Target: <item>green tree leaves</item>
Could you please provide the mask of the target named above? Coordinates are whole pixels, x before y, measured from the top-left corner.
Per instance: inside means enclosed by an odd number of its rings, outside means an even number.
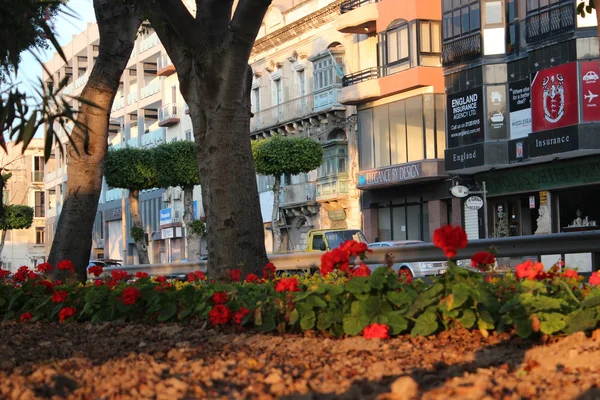
[[[148,149],[128,148],[113,150],[109,150],[106,156],[104,173],[107,184],[112,187],[133,190],[143,190],[155,188],[158,186],[157,176],[154,161],[153,151]]]
[[[320,144],[315,140],[308,138],[291,137],[276,135],[266,140],[252,141],[252,151],[257,173],[261,175],[272,176],[280,176],[284,174],[296,175],[302,173],[306,173],[319,167],[323,162],[323,150]]]
[[[158,146],[152,150],[153,154],[156,171],[156,176],[159,187],[167,188],[168,187],[186,187],[198,185],[200,184],[196,147],[195,143],[190,141],[176,141],[178,142],[165,143]]]

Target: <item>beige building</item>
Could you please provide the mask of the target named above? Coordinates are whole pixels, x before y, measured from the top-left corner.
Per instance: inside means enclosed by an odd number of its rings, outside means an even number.
[[[34,266],[45,260],[45,198],[43,178],[44,172],[43,139],[33,139],[24,154],[21,154],[21,145],[8,144],[8,153],[0,151],[0,165],[4,173],[12,173],[3,192],[3,200],[5,205],[11,204],[16,205],[26,205],[34,208],[34,219],[31,228],[20,230],[12,230],[7,232],[5,244],[0,257],[2,264],[2,268],[16,271],[20,265]]]

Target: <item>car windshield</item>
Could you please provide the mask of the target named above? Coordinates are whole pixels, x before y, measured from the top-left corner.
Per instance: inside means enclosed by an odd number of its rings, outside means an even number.
[[[359,230],[344,230],[340,231],[326,232],[325,235],[330,249],[338,247],[344,242],[348,240],[354,240],[359,242],[368,243],[363,233]]]

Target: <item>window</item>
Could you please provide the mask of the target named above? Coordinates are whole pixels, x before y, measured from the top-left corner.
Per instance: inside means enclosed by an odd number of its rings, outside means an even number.
[[[280,78],[279,78],[272,80],[273,100],[273,106],[279,105],[283,102],[282,83]]]
[[[306,95],[305,80],[305,72],[302,68],[302,70],[297,71],[297,81],[299,92],[299,97],[302,97]]]
[[[33,159],[33,171],[32,182],[43,182],[44,168],[44,157],[40,156],[34,156]]]
[[[192,135],[192,131],[191,130],[187,130],[186,132],[185,130],[185,140],[188,141],[192,141],[193,139]]]
[[[257,113],[261,110],[260,95],[260,87],[256,87],[252,89],[252,102],[253,112]]]
[[[387,65],[399,64],[404,63],[409,61],[409,36],[408,23],[404,21],[402,22],[397,22],[393,23],[386,33],[387,51]]]
[[[479,0],[475,1],[471,0],[443,0],[443,37],[444,41],[449,41],[475,33],[481,28],[480,4]]]
[[[325,241],[324,243],[323,235],[315,235],[313,236],[312,249],[316,251],[322,250],[325,246]]]
[[[347,145],[339,145],[335,146],[332,146],[324,150],[324,162],[317,170],[317,178],[325,178],[331,176],[335,176],[347,173],[346,167],[347,165]]]
[[[34,213],[34,217],[39,218],[43,218],[45,215],[45,193],[42,191],[36,191],[35,194],[35,202]]]
[[[517,50],[519,46],[519,29],[518,6],[518,2],[524,0],[506,0],[506,52],[511,53]]]
[[[335,65],[334,62],[334,54],[327,54],[327,56],[313,61],[313,83],[315,91],[328,88],[334,85],[341,85],[341,78],[335,70],[339,70],[343,75],[343,61],[342,57],[335,57]]]
[[[43,227],[36,227],[36,244],[40,245],[45,243],[45,228]]]
[[[380,241],[387,241],[416,240],[429,241],[429,226],[428,203],[421,201],[417,203],[407,203],[402,200],[401,204],[387,204],[378,208],[378,236]]]
[[[420,46],[419,53],[434,54],[441,54],[441,23],[433,21],[419,21],[420,31],[420,38],[419,42]]]

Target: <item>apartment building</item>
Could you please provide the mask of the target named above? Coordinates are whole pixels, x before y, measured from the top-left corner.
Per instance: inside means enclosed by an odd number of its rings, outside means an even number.
[[[442,55],[442,17],[440,0],[412,0],[399,2],[394,0],[344,0],[340,6],[341,16],[336,20],[335,27],[351,44],[346,50],[347,70],[343,79],[339,100],[343,104],[357,107],[358,149],[357,186],[362,194],[360,204],[363,216],[363,230],[370,241],[394,241],[415,240],[430,241],[434,230],[449,222],[460,223],[460,203],[449,194],[450,183],[444,170],[445,132],[445,108],[444,81],[441,61]]]
[[[595,14],[583,17],[575,13],[579,0],[471,0],[467,1],[443,0],[443,34],[442,53],[447,99],[447,131],[446,170],[466,185],[479,186],[486,182],[488,216],[487,221],[482,210],[464,208],[469,237],[484,237],[487,232],[494,237],[595,230],[600,222],[600,210],[594,203],[600,192],[600,137],[597,133],[600,119],[600,57]],[[591,258],[587,256],[576,259],[579,267],[590,268]]]
[[[26,151],[22,154],[22,146],[13,144],[15,142],[8,143],[8,152],[0,151],[0,164],[3,174],[8,173],[12,174],[3,191],[3,201],[5,205],[26,205],[34,208],[34,217],[32,226],[28,229],[12,230],[7,232],[5,244],[0,257],[2,264],[2,268],[16,272],[20,265],[34,266],[45,261],[45,245],[46,240],[45,223],[46,199],[44,189],[44,160],[43,139],[35,139],[31,141]]]
[[[343,77],[348,70],[348,58],[353,52],[353,37],[336,30],[336,22],[341,12],[342,0],[308,0],[304,1],[276,0],[268,9],[250,58],[253,71],[251,136],[252,140],[262,140],[277,134],[312,138],[322,144],[324,152],[324,163],[320,168],[307,174],[283,177],[278,221],[272,221],[273,193],[270,189],[274,178],[261,176],[257,177],[265,228],[265,241],[268,251],[272,248],[271,223],[277,223],[282,229],[283,239],[282,250],[302,250],[306,248],[306,234],[310,229],[344,228],[361,228],[361,217],[355,177],[358,165],[356,152],[355,107],[342,104],[340,98]]]

